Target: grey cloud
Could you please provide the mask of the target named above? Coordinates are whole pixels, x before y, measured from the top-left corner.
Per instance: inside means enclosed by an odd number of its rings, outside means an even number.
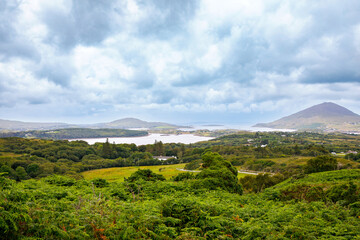
[[[29,97],[25,100],[30,104],[33,105],[37,105],[49,103],[50,102],[49,99],[41,97],[33,96]]]
[[[261,91],[254,96],[255,97],[257,102],[261,102],[274,101],[274,102],[282,100],[286,100],[291,99],[291,96],[295,93],[292,93],[290,94],[291,89],[288,89],[288,92],[278,92],[269,94],[263,93]]]
[[[359,82],[360,84],[360,75],[355,74],[351,72],[344,72],[340,71],[336,72],[326,71],[327,69],[320,69],[317,71],[309,71],[305,73],[302,77],[304,83],[312,84],[321,83],[330,83],[351,82]]]
[[[159,38],[168,38],[178,34],[186,29],[187,22],[191,20],[195,15],[198,5],[198,0],[167,1],[169,0],[140,0],[138,2],[141,8],[147,9],[148,13],[147,17],[140,22],[138,26],[138,34],[145,36]]]
[[[293,69],[304,68],[304,72],[299,81],[306,83],[345,82],[359,82],[360,73],[358,66],[360,60],[358,52],[352,42],[355,41],[353,37],[349,31],[356,25],[360,24],[360,13],[359,15],[360,2],[356,1],[350,1],[340,5],[338,1],[330,1],[329,4],[309,3],[310,6],[296,3],[291,3],[292,7],[292,13],[296,18],[303,19],[311,19],[305,27],[293,36],[284,29],[274,26],[269,26],[269,29],[257,28],[257,25],[244,23],[241,27],[243,32],[231,49],[231,53],[224,60],[223,66],[217,74],[234,79],[241,82],[248,82],[252,81],[254,74],[258,71],[288,75]],[[331,50],[323,50],[324,46],[319,45],[318,40],[324,37],[331,37],[339,41],[339,46],[333,54]],[[310,59],[299,59],[295,56],[305,48],[310,49],[321,55],[321,61],[310,55]],[[281,6],[279,5],[270,11],[274,11]],[[226,36],[228,31],[221,29]],[[324,53],[320,52],[328,51]]]
[[[214,76],[200,69],[199,69],[192,67],[187,67],[185,66],[182,73],[180,78],[176,81],[175,81],[171,84],[175,87],[190,87],[200,85],[205,85],[209,84],[214,80]]]
[[[112,27],[112,21],[111,17],[114,13],[114,9],[112,5],[113,1],[96,1],[92,0],[76,1],[76,0],[72,2],[72,7],[70,13],[65,13],[53,8],[51,9],[46,9],[42,16],[44,22],[47,26],[49,30],[48,41],[56,46],[69,50],[77,44],[90,45],[94,45],[98,44],[111,33]]]
[[[70,82],[72,77],[75,73],[76,72],[73,66],[69,63],[65,61],[50,60],[49,62],[45,62],[35,73],[37,77],[42,78],[47,78],[48,80],[53,82],[58,85],[64,86],[68,86]]]
[[[1,96],[7,89],[7,88],[6,84],[5,86],[6,76],[4,76],[4,75],[0,73],[0,92]]]
[[[0,98],[0,107],[14,107],[16,104],[17,103],[13,101],[9,101],[6,99]]]
[[[354,26],[360,24],[360,4],[359,0],[337,1],[273,1],[269,8],[268,1],[264,0],[265,9],[261,17],[246,16],[237,18],[232,15],[206,22],[207,13],[198,17],[198,1],[186,0],[180,1],[170,0],[135,0],[140,10],[139,16],[130,16],[126,11],[126,1],[68,0],[73,5],[68,13],[56,7],[46,7],[39,12],[39,19],[47,28],[48,34],[45,39],[33,39],[37,44],[37,49],[32,42],[31,36],[26,37],[17,29],[24,29],[17,20],[19,12],[11,0],[0,1],[0,61],[4,62],[5,70],[13,57],[32,59],[37,62],[19,61],[11,67],[21,66],[13,72],[13,76],[32,76],[36,85],[43,77],[63,88],[49,84],[49,89],[43,89],[35,96],[21,88],[16,89],[2,80],[7,76],[0,76],[0,105],[9,107],[10,101],[22,106],[36,105],[36,109],[50,105],[55,109],[62,109],[61,114],[77,116],[99,114],[103,111],[110,112],[116,108],[125,109],[132,104],[136,105],[139,111],[146,111],[144,106],[166,104],[165,110],[172,114],[173,107],[189,112],[204,108],[202,116],[207,116],[207,112],[232,103],[242,103],[238,106],[253,111],[266,109],[266,104],[295,102],[295,98],[303,98],[310,102],[336,98],[341,95],[349,99],[357,95],[348,96],[351,86],[360,83],[359,52],[354,43],[355,39],[351,32]],[[90,52],[102,53],[111,60],[114,70],[101,66],[91,66],[91,60],[83,70],[79,62]],[[77,78],[88,75],[94,78],[99,77],[99,85],[91,85],[88,92],[80,94],[84,80],[76,82]],[[337,40],[336,48],[327,50],[320,39],[328,37]],[[219,65],[213,64],[207,68],[205,61],[219,55]],[[287,24],[286,14],[300,22],[300,26]],[[216,46],[216,53],[208,58],[206,46]],[[330,87],[343,82],[346,87],[340,91],[333,91]],[[156,58],[165,56],[154,71],[150,66],[156,65]],[[85,50],[77,51],[71,50],[78,45],[83,45]],[[125,70],[124,74],[118,72],[126,68],[131,69],[135,72],[131,78],[131,71]],[[34,28],[42,33],[42,25]],[[117,60],[124,68],[116,68]],[[299,76],[290,76],[297,69]],[[285,13],[275,16],[279,9]],[[217,25],[205,27],[201,23]],[[302,20],[308,20],[302,29]],[[192,35],[198,26],[200,32]],[[316,93],[323,88],[325,93]],[[112,89],[112,84],[120,84]],[[41,6],[50,6],[50,2]],[[242,32],[233,32],[235,28]],[[83,74],[84,69],[90,72]],[[290,84],[285,82],[290,78]],[[170,51],[169,55],[164,51]]]
[[[322,34],[331,35],[335,35],[346,30],[350,26],[354,24],[359,23],[360,17],[359,10],[360,6],[360,2],[356,0],[340,1],[333,0],[325,2],[327,4],[320,4],[316,2],[313,2],[309,5],[312,7],[306,6],[303,8],[309,9],[309,13],[314,17],[314,21],[315,25],[312,28],[312,34],[317,35],[324,35]]]
[[[300,79],[303,83],[326,83],[349,82],[360,82],[360,68],[359,70],[360,55],[359,54],[351,43],[354,39],[347,35],[346,40],[338,41],[338,46],[333,50],[329,50],[329,52],[321,53],[320,52],[322,60],[316,61],[303,62],[304,66],[304,71]],[[314,48],[317,46],[315,44]]]
[[[10,1],[12,2],[5,1],[1,1],[0,4],[0,60],[7,60],[12,57],[21,57],[33,59],[38,59],[39,55],[37,51],[30,40],[20,34],[15,28],[16,21],[19,13],[18,7],[21,1]]]
[[[152,97],[154,102],[159,104],[163,104],[171,102],[171,101],[176,95],[172,90],[168,89],[160,89],[152,92]]]
[[[147,63],[142,63],[142,65],[138,66],[136,66],[136,71],[134,75],[130,80],[133,86],[137,89],[144,89],[152,87],[154,83],[156,77],[149,67],[145,64]]]

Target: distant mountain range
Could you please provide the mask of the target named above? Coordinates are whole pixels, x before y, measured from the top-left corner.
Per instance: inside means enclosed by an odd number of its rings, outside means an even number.
[[[262,127],[282,129],[315,129],[333,131],[360,131],[360,115],[357,114],[341,106],[334,103],[328,102],[324,102],[324,103],[316,105],[291,115],[287,116],[275,121],[268,123],[258,123],[253,127]]]
[[[159,122],[149,122],[134,118],[125,118],[107,123],[99,124],[103,128],[123,128],[127,129],[132,128],[144,128],[151,129],[158,128],[156,129],[165,128],[176,128],[181,127],[167,123]]]
[[[64,123],[50,123],[30,122],[14,121],[8,120],[4,120],[0,119],[0,130],[47,130],[52,129],[69,128],[73,126],[73,125],[68,124]]]
[[[175,125],[166,123],[158,122],[148,122],[144,121],[134,118],[126,118],[106,123],[91,124],[85,125],[81,124],[75,125],[76,124],[58,123],[48,123],[30,122],[26,122],[6,120],[0,120],[0,131],[17,131],[38,130],[48,130],[70,128],[96,128],[94,129],[102,128],[125,129],[139,128],[140,129],[160,129],[179,128],[180,126]]]

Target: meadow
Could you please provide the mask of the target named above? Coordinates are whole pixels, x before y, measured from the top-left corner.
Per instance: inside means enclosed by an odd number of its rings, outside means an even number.
[[[102,178],[108,181],[123,182],[124,178],[128,178],[130,176],[139,169],[149,169],[155,173],[163,175],[166,179],[170,179],[172,177],[177,175],[183,171],[177,169],[183,169],[186,164],[175,164],[171,165],[146,166],[120,167],[101,169],[92,170],[80,173],[86,180],[91,180],[97,178]]]
[[[81,173],[85,180],[91,180],[97,178],[101,178],[106,180],[110,182],[123,182],[125,178],[127,178],[139,169],[149,169],[155,173],[162,175],[168,180],[175,176],[184,171],[178,169],[184,169],[185,164],[175,164],[173,165],[167,165],[147,166],[125,167],[119,167],[113,168],[99,169],[87,171]],[[238,179],[250,174],[242,173],[238,173]],[[241,168],[237,167],[238,170],[241,171]],[[197,174],[197,172],[193,172],[193,174]]]

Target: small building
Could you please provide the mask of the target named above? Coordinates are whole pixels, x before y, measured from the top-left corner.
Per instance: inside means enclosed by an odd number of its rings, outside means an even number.
[[[153,156],[153,159],[157,159],[163,161],[173,158],[177,159],[177,157],[175,156]]]
[[[352,154],[350,153],[354,154],[357,154],[359,152],[350,150],[345,153],[347,154]]]

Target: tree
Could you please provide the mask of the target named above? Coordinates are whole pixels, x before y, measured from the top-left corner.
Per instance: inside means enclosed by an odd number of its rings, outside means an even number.
[[[246,176],[240,179],[240,182],[244,188],[246,190],[249,192],[253,192],[257,193],[263,191],[264,189],[274,185],[284,180],[284,178],[282,175],[278,175],[272,176],[270,174],[264,173],[266,174],[259,174],[255,176],[249,175]]]
[[[156,142],[158,141],[155,141],[154,146],[154,155],[156,155],[160,156],[164,155],[164,147],[162,141]]]
[[[0,167],[0,173],[6,173],[5,176],[8,176],[10,178],[15,179],[17,178],[17,174],[16,173],[11,167],[7,165],[4,165]]]
[[[199,173],[196,177],[199,181],[195,183],[194,187],[203,187],[216,190],[214,189],[220,188],[230,192],[242,194],[243,190],[241,185],[239,183],[237,177],[238,171],[234,168],[230,162],[224,160],[218,153],[206,152],[202,157],[204,170]]]
[[[26,171],[30,177],[34,178],[34,177],[38,176],[41,172],[40,166],[38,164],[32,163],[33,164],[29,164],[27,167]]]
[[[149,181],[162,181],[166,180],[164,176],[160,174],[157,174],[153,172],[149,169],[138,169],[137,171],[133,173],[130,177],[125,180],[128,182],[132,182],[140,180]]]
[[[107,158],[108,159],[112,157],[112,149],[110,144],[108,140],[108,137],[106,141],[103,145],[102,148],[101,156],[104,158]]]
[[[323,156],[318,156],[307,161],[307,163],[305,167],[305,171],[308,173],[321,172],[325,171],[329,171],[336,170],[337,168],[338,163],[336,159],[334,157],[326,155],[321,155]]]
[[[24,168],[20,166],[18,166],[15,171],[16,171],[16,173],[18,177],[20,180],[24,180],[28,178],[28,175]]]
[[[294,147],[294,154],[296,155],[300,155],[301,154],[301,150],[299,146],[296,144]]]

